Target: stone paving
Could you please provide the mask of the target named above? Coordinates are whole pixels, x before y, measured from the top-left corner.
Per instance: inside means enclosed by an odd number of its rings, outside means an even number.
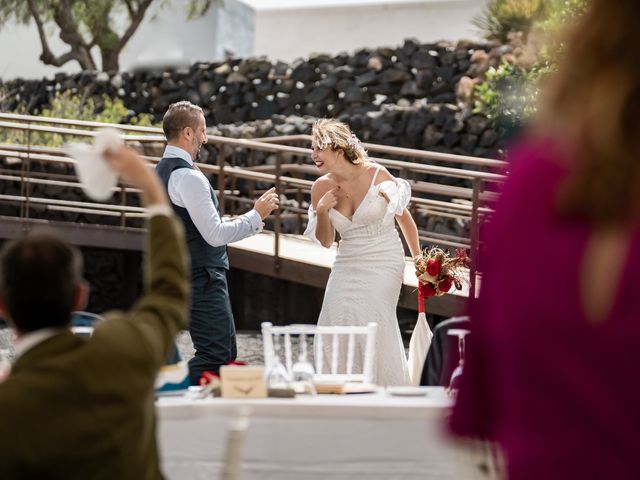
[[[253,365],[259,365],[264,363],[263,358],[263,350],[261,334],[257,332],[238,332],[237,337],[238,356],[237,359]],[[13,332],[8,328],[0,328],[0,356],[6,355],[12,362],[14,355],[14,347],[13,349],[14,336]],[[183,358],[188,361],[193,356],[194,351],[188,331],[183,331],[178,334],[177,341],[178,348]],[[309,351],[312,351],[311,340],[309,337]],[[294,347],[294,356],[298,349]],[[405,339],[405,347],[407,347],[407,342]]]
[[[237,336],[238,352],[238,359],[251,364],[263,364],[263,354],[261,337],[259,333],[255,332],[239,332]],[[10,360],[13,360],[14,354],[13,342],[15,337],[12,331],[8,328],[0,328],[0,354],[8,356]],[[177,344],[182,356],[187,360],[193,356],[194,351],[188,331],[182,331],[177,338]]]
[[[252,364],[263,364],[263,349],[261,335],[257,332],[237,332],[237,343],[238,355],[237,360]],[[194,351],[190,336],[187,331],[182,331],[177,338],[178,349],[185,360],[189,360],[194,355]]]
[[[14,351],[13,344],[15,337],[12,331],[8,328],[0,328],[0,357],[7,356],[12,361],[14,356]]]

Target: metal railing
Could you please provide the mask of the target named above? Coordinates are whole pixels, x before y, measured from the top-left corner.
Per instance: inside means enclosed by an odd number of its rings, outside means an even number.
[[[126,230],[141,230],[145,210],[136,203],[135,189],[119,185],[114,191],[117,195],[108,203],[87,202],[79,193],[80,187],[72,168],[73,163],[60,148],[39,146],[33,143],[41,135],[58,135],[65,140],[94,137],[96,127],[115,126],[123,131],[127,142],[137,145],[147,160],[153,163],[159,161],[165,141],[161,129],[127,125],[110,125],[94,122],[0,113],[0,130],[21,132],[22,140],[19,144],[0,144],[0,158],[4,158],[4,164],[0,170],[0,205],[0,214],[5,215],[6,206],[16,206],[13,215],[25,221],[35,218],[48,218],[49,213],[83,215],[87,223],[111,225]],[[484,217],[492,211],[488,204],[496,197],[488,185],[502,182],[504,176],[495,172],[506,165],[501,161],[369,144],[364,145],[370,154],[377,153],[414,161],[370,157],[397,175],[410,181],[413,194],[409,208],[418,224],[421,242],[469,249],[473,262],[470,270],[471,296],[475,293],[477,262],[480,253],[479,227]],[[281,207],[266,224],[274,233],[274,269],[280,268],[280,238],[283,233],[300,233],[306,221],[311,185],[318,172],[309,160],[310,149],[285,143],[309,143],[311,137],[304,135],[247,140],[208,135],[207,154],[216,164],[198,163],[200,169],[210,177],[220,196],[221,213],[235,214],[245,210],[259,193],[273,184],[282,200]],[[434,219],[464,226],[462,234],[435,232],[428,223]],[[75,192],[75,198],[52,198],[50,191],[57,191],[65,193]],[[447,165],[472,165],[473,170]],[[447,166],[426,163],[433,162],[446,162]]]
[[[493,169],[504,169],[507,165],[506,161],[478,157],[459,155],[423,150],[368,143],[363,142],[362,145],[368,153],[378,153],[400,157],[412,158],[417,161],[433,161],[446,162],[463,165],[472,165],[478,167],[483,167]],[[311,135],[301,134],[295,135],[286,135],[274,137],[264,137],[253,139],[257,141],[274,144],[290,144],[297,145],[310,144],[312,139]]]

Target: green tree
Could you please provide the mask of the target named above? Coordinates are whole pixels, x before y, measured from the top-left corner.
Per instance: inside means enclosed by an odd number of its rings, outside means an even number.
[[[77,61],[83,70],[98,70],[98,65],[92,51],[96,46],[100,53],[102,71],[114,72],[119,70],[119,56],[125,46],[137,30],[152,4],[166,4],[165,0],[0,0],[0,26],[13,21],[23,24],[34,22],[37,28],[42,48],[41,61],[48,65],[61,66],[71,61]],[[188,0],[187,9],[190,19],[204,14],[213,5],[217,4],[221,0]],[[49,47],[49,38],[51,30],[57,30],[60,39],[70,47],[67,52],[57,55]],[[121,17],[126,19],[122,28],[116,27],[115,19]]]

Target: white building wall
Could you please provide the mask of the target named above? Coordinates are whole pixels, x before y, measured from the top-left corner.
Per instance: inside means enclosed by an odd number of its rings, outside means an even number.
[[[169,0],[164,8],[151,7],[141,25],[120,55],[120,70],[132,70],[136,68],[187,67],[197,61],[222,61],[227,51],[238,57],[265,55],[272,60],[290,61],[314,53],[330,53],[349,52],[363,47],[398,46],[407,38],[415,38],[425,43],[440,40],[475,39],[479,36],[470,23],[471,18],[479,12],[487,0],[225,0],[223,11],[212,9],[202,18],[190,21],[186,19],[186,0]],[[81,70],[75,61],[60,67],[46,66],[39,60],[41,48],[36,26],[6,25],[0,31],[0,78],[7,80],[18,77],[29,78],[50,77],[60,71],[75,73]],[[50,31],[49,45],[57,56],[69,48],[57,38],[58,33],[53,27]]]
[[[224,59],[226,54],[229,53],[236,57],[247,57],[255,55],[255,30],[254,26],[256,21],[254,9],[239,1],[235,0],[225,0],[223,9],[218,10],[216,29],[216,48],[213,54],[213,57],[208,60],[219,60]]]
[[[479,39],[479,35],[470,20],[480,12],[486,1],[482,0],[410,0],[393,3],[376,1],[354,2],[347,6],[329,3],[325,6],[302,8],[258,9],[256,13],[255,54],[275,59],[290,61],[298,57],[307,57],[311,52],[334,54],[345,51],[350,52],[364,47],[399,46],[406,38],[414,38],[424,42],[434,42],[440,40]],[[258,4],[260,0],[252,0],[253,5]]]

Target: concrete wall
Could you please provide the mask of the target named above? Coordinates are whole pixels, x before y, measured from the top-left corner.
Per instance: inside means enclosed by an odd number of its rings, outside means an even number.
[[[245,57],[252,54],[254,41],[252,31],[253,11],[245,5],[233,0],[225,0],[225,10],[211,9],[204,17],[193,20],[186,20],[186,6],[189,0],[172,0],[166,7],[158,10],[155,15],[148,15],[121,56],[121,70],[128,71],[146,67],[189,67],[195,62],[224,58],[225,51],[233,52],[235,56]]]
[[[212,57],[206,57],[201,60],[223,60],[228,53],[235,57],[248,57],[254,55],[255,51],[255,14],[254,10],[242,2],[235,0],[225,0],[223,9],[217,10],[216,37],[215,50]]]
[[[322,53],[335,54],[365,47],[398,46],[407,38],[415,38],[424,43],[442,40],[478,39],[478,33],[470,20],[485,6],[486,0],[408,0],[395,3],[375,1],[354,3],[350,6],[336,5],[330,2],[326,5],[306,8],[287,8],[257,9],[256,14],[255,55],[265,55],[272,60],[290,61],[298,57],[305,57],[312,53]]]

